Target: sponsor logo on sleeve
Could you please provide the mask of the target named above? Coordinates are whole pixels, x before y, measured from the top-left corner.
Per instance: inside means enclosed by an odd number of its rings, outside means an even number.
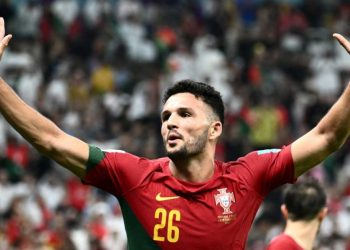
[[[271,153],[278,153],[282,150],[280,149],[263,149],[265,150],[261,150],[257,151],[257,154],[260,155]]]

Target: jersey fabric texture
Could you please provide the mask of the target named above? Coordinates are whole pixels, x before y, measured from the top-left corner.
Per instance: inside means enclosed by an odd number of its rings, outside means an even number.
[[[272,240],[269,245],[268,244],[267,250],[280,250],[282,249],[287,250],[303,250],[303,248],[296,243],[293,238],[285,234],[281,234],[272,239]]]
[[[86,173],[83,182],[109,192],[117,197],[122,209],[128,240],[128,247],[132,250],[147,250],[158,249],[181,250],[185,249],[218,250],[237,250],[245,248],[247,236],[256,213],[265,196],[273,189],[288,182],[294,182],[294,169],[290,146],[285,147],[281,150],[277,149],[254,151],[235,161],[227,162],[215,161],[215,170],[211,179],[202,183],[192,183],[176,179],[169,170],[169,158],[162,158],[151,160],[133,155],[122,151],[104,151],[91,145]]]

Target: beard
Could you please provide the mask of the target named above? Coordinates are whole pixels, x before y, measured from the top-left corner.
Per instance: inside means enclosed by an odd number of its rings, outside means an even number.
[[[192,142],[185,142],[185,144],[177,150],[171,151],[165,150],[167,151],[166,153],[167,155],[172,161],[183,160],[190,157],[197,155],[203,152],[204,149],[208,140],[208,132],[209,128],[200,135],[200,136],[196,138],[196,141]]]

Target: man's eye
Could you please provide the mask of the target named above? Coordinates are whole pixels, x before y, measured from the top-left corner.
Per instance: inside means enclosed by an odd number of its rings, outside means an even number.
[[[162,119],[163,122],[169,119],[169,115],[164,115],[163,114]]]
[[[183,112],[182,115],[184,117],[189,117],[192,115],[188,112]]]

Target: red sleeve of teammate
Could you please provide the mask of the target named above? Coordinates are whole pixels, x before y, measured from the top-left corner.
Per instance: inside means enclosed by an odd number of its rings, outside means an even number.
[[[84,184],[92,185],[113,194],[117,196],[122,196],[122,195],[138,185],[146,178],[149,171],[142,171],[150,168],[149,160],[118,150],[112,151],[104,151],[94,146],[90,146],[89,151],[89,159],[87,163],[86,175],[83,179]]]
[[[253,187],[257,192],[263,196],[267,195],[271,190],[277,187],[286,183],[291,183],[295,182],[294,171],[294,166],[291,154],[291,145],[278,149],[271,149],[255,151],[248,154],[246,156],[237,160],[243,165],[243,167],[246,171],[241,172],[242,176],[249,186]]]

